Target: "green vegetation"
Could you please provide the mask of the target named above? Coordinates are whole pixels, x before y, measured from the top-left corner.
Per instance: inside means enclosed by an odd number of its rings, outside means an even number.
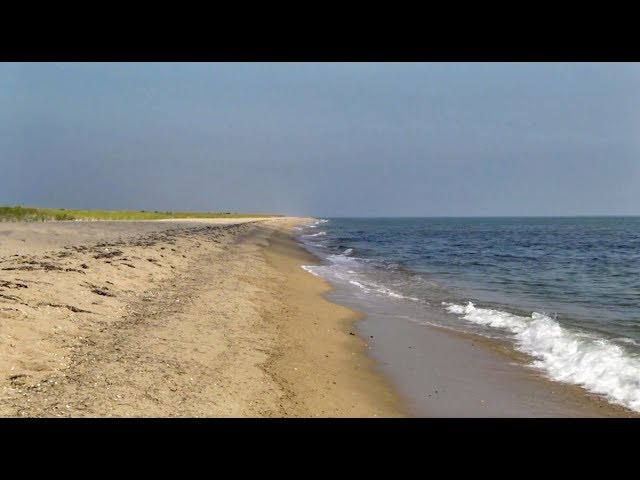
[[[143,211],[78,210],[35,208],[17,206],[15,207],[0,207],[0,221],[17,221],[80,220],[153,220],[177,218],[235,218],[258,217],[277,217],[283,215],[249,214],[243,214],[227,212],[206,213],[202,212],[161,212],[157,211],[151,212]]]

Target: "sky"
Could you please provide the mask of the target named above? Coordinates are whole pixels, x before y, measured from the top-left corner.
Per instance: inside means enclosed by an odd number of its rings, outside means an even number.
[[[610,63],[33,63],[0,63],[0,205],[77,208],[190,211],[223,211],[335,217],[346,216],[640,215],[640,64]]]

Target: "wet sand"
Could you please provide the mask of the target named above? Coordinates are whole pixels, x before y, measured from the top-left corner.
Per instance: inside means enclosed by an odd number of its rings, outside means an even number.
[[[390,316],[375,310],[367,312],[366,319],[355,323],[357,330],[369,343],[368,353],[375,360],[378,371],[387,377],[402,397],[409,415],[423,417],[514,417],[527,418],[550,417],[638,417],[638,413],[610,403],[604,398],[590,393],[578,386],[553,381],[545,377],[543,372],[528,366],[533,362],[532,358],[515,350],[506,342],[434,326],[435,317],[429,319],[431,324],[414,322],[410,320]],[[328,295],[328,299],[357,310],[367,308],[346,292],[335,290]]]
[[[329,285],[299,268],[310,258],[289,234],[289,228],[305,219],[280,218],[276,219],[152,222],[57,222],[0,224],[0,416],[37,417],[375,417],[403,416],[402,404],[383,378],[375,373],[372,360],[365,354],[366,343],[350,331],[355,313],[322,298]]]
[[[371,336],[372,356],[380,366],[380,372],[392,379],[395,387],[404,394],[407,408],[411,415],[425,417],[509,417],[528,418],[551,417],[557,418],[574,417],[584,418],[597,417],[637,417],[637,414],[625,408],[610,404],[606,399],[588,393],[580,387],[548,380],[542,373],[527,366],[533,359],[513,350],[510,346],[475,335],[454,333],[444,329],[409,322],[391,325],[383,319],[367,317],[367,321],[359,323],[358,328],[364,337]]]

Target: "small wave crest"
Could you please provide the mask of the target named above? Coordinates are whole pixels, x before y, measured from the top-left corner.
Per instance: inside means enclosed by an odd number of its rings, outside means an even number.
[[[386,287],[381,287],[377,289],[377,293],[378,292],[393,298],[405,299],[417,302],[420,301],[418,298],[403,295],[390,289]]]
[[[397,299],[409,300],[415,302],[421,302],[418,298],[405,295],[388,287],[373,279],[366,272],[367,259],[350,256],[353,250],[350,248],[339,254],[330,254],[326,258],[330,265],[308,266],[302,266],[303,269],[313,274],[344,285],[352,285],[358,287],[360,291],[369,294]]]
[[[358,287],[367,293],[371,291],[366,287],[366,286],[359,282],[354,280],[349,280],[349,283],[354,285]]]
[[[621,337],[617,337],[619,338],[615,338],[612,340],[619,342],[632,345],[638,347],[640,346],[640,343],[637,341],[629,338]]]
[[[357,257],[352,257],[342,253],[340,254],[332,254],[327,256],[327,260],[329,260],[332,264],[341,265],[356,265],[360,263],[362,259],[358,259]]]
[[[308,225],[307,224],[307,228],[317,228],[319,224],[320,225],[324,223],[326,223],[330,220],[324,219],[320,219],[316,221]]]
[[[604,395],[610,401],[640,412],[640,359],[631,355],[618,345],[604,339],[577,333],[562,327],[557,321],[541,313],[533,312],[530,318],[492,309],[478,308],[471,302],[465,305],[442,302],[447,310],[470,322],[488,327],[505,329],[514,335],[518,349],[534,357],[534,367],[544,370],[554,380],[580,385],[593,393]]]
[[[317,273],[316,273],[314,269],[317,267],[313,266],[308,266],[302,265],[301,268],[315,276],[321,276]]]
[[[417,298],[403,295],[388,288],[372,282],[368,281],[364,281],[362,282],[350,279],[349,283],[358,287],[366,293],[370,293],[381,294],[388,297],[399,299],[404,299],[414,301],[420,301]]]

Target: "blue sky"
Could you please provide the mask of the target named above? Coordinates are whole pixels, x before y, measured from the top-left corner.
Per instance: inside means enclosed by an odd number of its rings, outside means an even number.
[[[41,63],[0,63],[0,204],[84,208],[269,212],[321,216],[419,216],[640,214],[640,64],[523,63],[158,63]]]

